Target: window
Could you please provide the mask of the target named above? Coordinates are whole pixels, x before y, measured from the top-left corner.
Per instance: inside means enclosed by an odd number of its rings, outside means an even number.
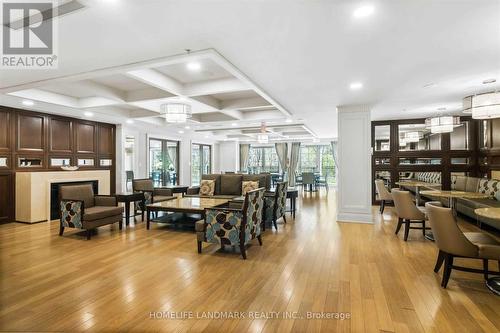
[[[278,157],[276,151],[274,147],[251,147],[249,151],[248,166],[248,173],[258,173],[265,172],[280,173],[280,167]]]
[[[191,175],[192,185],[199,185],[201,180],[201,175],[211,173],[211,146],[207,145],[197,144],[192,144],[192,149],[191,154],[192,152],[191,163]]]
[[[298,170],[300,173],[305,172],[312,172],[316,173],[320,176],[325,178],[329,184],[335,183],[335,163],[333,158],[332,147],[331,145],[308,145],[306,146],[301,146]]]
[[[179,154],[179,141],[174,141],[159,139],[155,139],[151,138],[149,141],[149,176],[153,181],[155,186],[163,186],[176,185],[178,184]]]

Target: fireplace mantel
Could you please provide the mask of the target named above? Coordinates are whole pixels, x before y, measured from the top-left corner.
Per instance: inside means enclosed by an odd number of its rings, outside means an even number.
[[[87,171],[65,171],[43,172],[18,172],[16,175],[16,221],[28,223],[33,223],[50,220],[50,187],[51,183],[67,182],[76,181],[74,182],[97,180],[98,182],[99,194],[105,195],[110,194],[110,170],[89,170]]]

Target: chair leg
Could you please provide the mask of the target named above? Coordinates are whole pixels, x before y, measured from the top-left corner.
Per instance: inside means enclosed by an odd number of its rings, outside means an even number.
[[[91,235],[92,231],[91,229],[86,229],[86,236],[87,240],[90,240],[91,239]]]
[[[407,241],[410,229],[410,220],[406,220],[405,223],[404,240],[405,241]]]
[[[261,224],[262,231],[265,231],[266,229],[266,223],[264,220]]]
[[[246,255],[246,251],[245,246],[244,244],[240,244],[240,248],[241,254],[243,258],[243,259],[247,259]]]
[[[258,235],[257,238],[260,246],[262,246],[262,239],[261,235]]]
[[[287,223],[286,218],[285,214],[284,216],[283,214],[283,218],[285,225]]]
[[[198,253],[202,253],[202,243],[201,241],[197,241],[197,247]]]
[[[398,217],[398,222],[395,233],[397,235],[399,232],[401,228],[403,221],[403,219],[399,218]]]
[[[443,275],[443,277],[441,285],[444,288],[446,288],[451,274],[453,262],[453,256],[449,254],[446,254],[445,257],[445,267]]]
[[[60,223],[59,236],[62,236],[64,231],[64,227],[65,228],[62,224],[63,223]]]
[[[122,230],[123,224],[123,220],[120,220],[119,223],[119,230]]]
[[[444,261],[445,257],[446,254],[442,251],[440,249],[438,255],[434,270],[435,273],[438,273]]]
[[[276,219],[272,219],[274,220],[272,221],[274,226],[276,230],[278,230],[277,225]]]
[[[426,234],[426,225],[425,221],[426,220],[422,221],[422,231],[424,238]]]
[[[380,209],[380,213],[383,214],[385,207],[385,200],[382,200],[381,202]]]
[[[487,280],[488,278],[488,259],[483,259],[483,265],[484,275],[484,279]]]

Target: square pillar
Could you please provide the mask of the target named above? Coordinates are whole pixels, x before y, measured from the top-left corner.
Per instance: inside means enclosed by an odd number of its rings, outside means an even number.
[[[371,209],[371,125],[370,110],[369,106],[363,105],[346,105],[337,107],[338,115],[338,168],[337,217],[337,221],[342,222],[367,223],[373,223]]]

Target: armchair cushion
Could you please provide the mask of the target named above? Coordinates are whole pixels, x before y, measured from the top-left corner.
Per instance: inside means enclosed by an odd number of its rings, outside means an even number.
[[[90,208],[86,208],[83,216],[83,220],[86,221],[91,221],[98,220],[117,215],[121,215],[123,212],[123,207],[111,206],[95,206]]]
[[[243,212],[236,210],[230,210],[208,209],[206,212],[206,226],[205,237],[207,242],[225,245],[239,245],[240,243],[239,231],[243,216]]]
[[[221,194],[228,195],[237,195],[237,196],[241,195],[241,189],[242,175],[234,174],[225,174],[221,176]]]
[[[95,196],[95,205],[98,206],[117,206],[117,202],[116,197],[112,196]]]
[[[83,200],[85,204],[85,208],[89,208],[94,206],[94,195],[93,190],[91,184],[82,184],[80,185],[62,185],[60,188],[60,198],[64,200],[64,199],[79,200]]]
[[[259,188],[259,182],[257,181],[242,181],[242,195],[244,195],[248,192],[256,189]]]
[[[215,192],[215,188],[216,182],[215,180],[208,180],[204,179],[206,180],[201,180],[200,185],[199,194],[205,196],[213,196]]]

